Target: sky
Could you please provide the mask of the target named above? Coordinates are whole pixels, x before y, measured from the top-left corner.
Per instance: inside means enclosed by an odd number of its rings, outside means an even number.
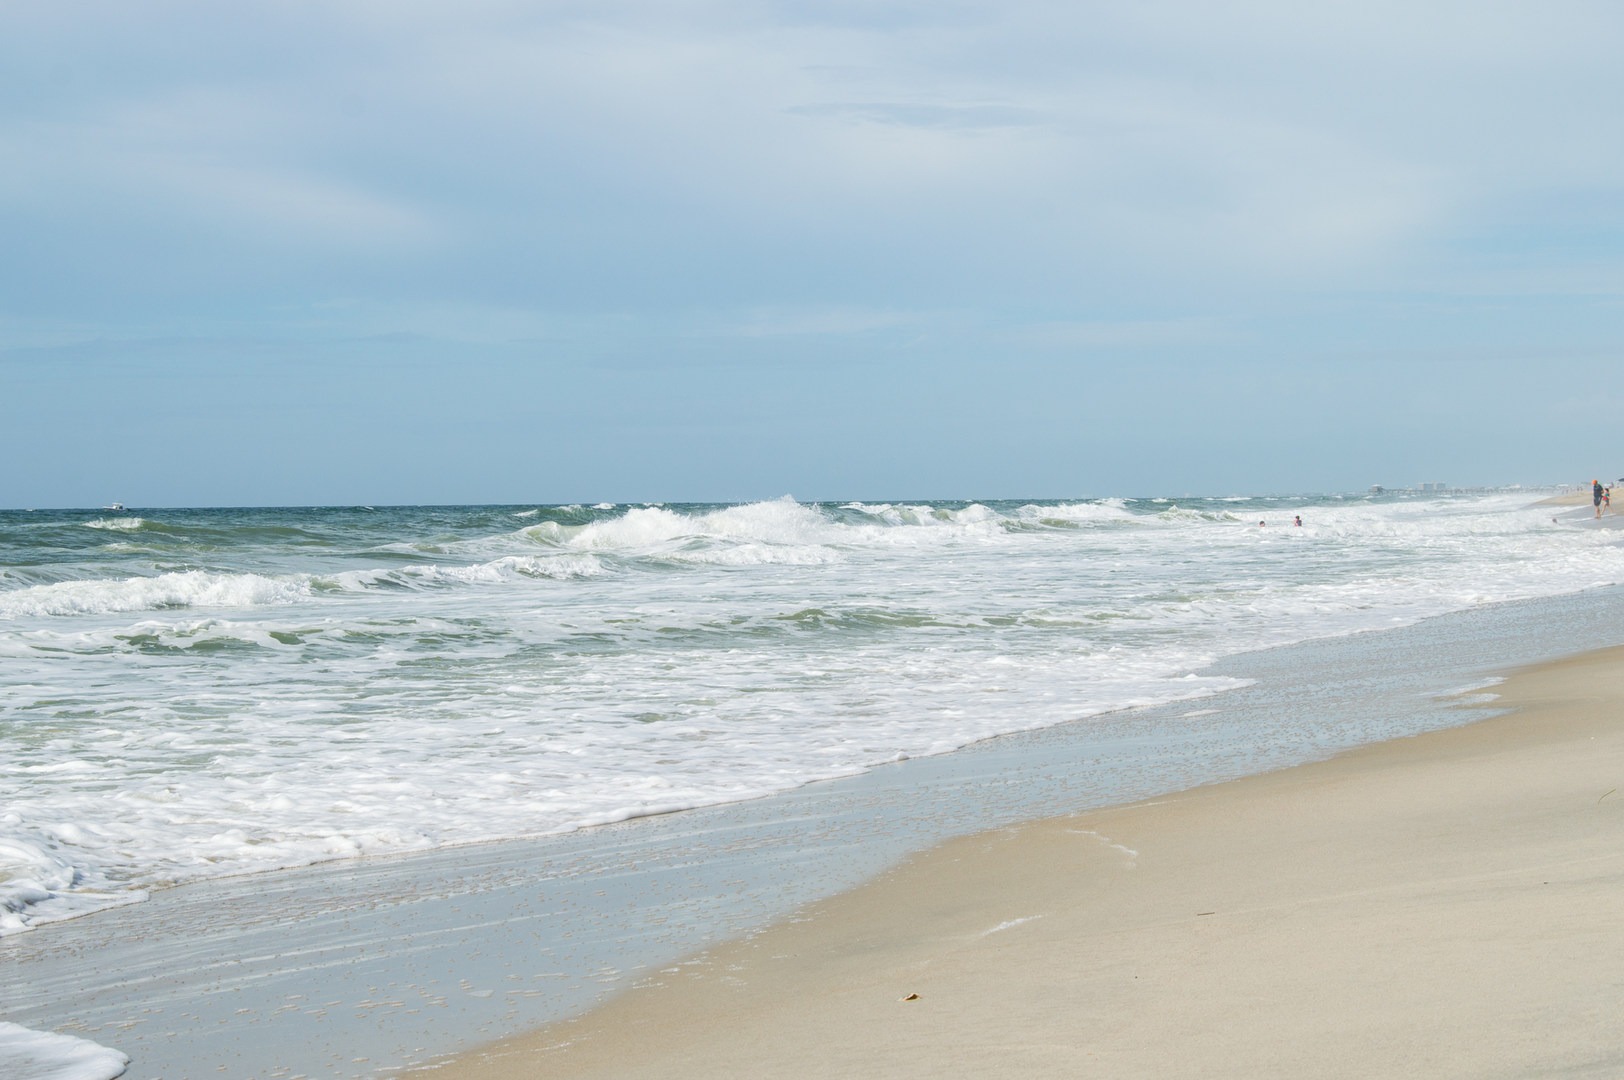
[[[1023,498],[1364,491],[1369,486],[1575,483],[1624,474],[1624,109],[1624,7],[1607,2],[1271,2],[548,0],[13,1],[0,6],[0,454],[0,507],[150,506]]]

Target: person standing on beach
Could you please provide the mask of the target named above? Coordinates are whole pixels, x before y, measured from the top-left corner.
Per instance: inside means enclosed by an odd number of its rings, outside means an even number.
[[[1593,480],[1593,504],[1595,508],[1595,516],[1598,520],[1601,515],[1604,490],[1598,479]]]

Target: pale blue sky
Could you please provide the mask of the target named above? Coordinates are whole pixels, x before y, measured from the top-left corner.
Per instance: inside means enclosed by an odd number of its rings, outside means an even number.
[[[639,2],[20,2],[0,7],[0,329],[0,506],[133,505],[1033,497],[1360,490],[1371,484],[1540,482],[1624,474],[1618,427],[1624,347],[1624,9],[1609,3],[1439,3]]]

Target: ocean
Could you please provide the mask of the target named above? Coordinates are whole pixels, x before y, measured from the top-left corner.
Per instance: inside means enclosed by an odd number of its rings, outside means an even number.
[[[1434,617],[1624,583],[1618,531],[1588,527],[1590,512],[1534,505],[1539,493],[1508,491],[1271,497],[661,505],[293,508],[0,512],[0,935],[140,900],[163,886],[374,855],[568,833],[590,851],[594,826],[762,798],[1011,735],[1090,723],[1151,764],[1161,727],[1135,717],[1175,702],[1180,738],[1227,775],[1266,767],[1322,718],[1308,712],[1273,720],[1267,734],[1203,703],[1256,682],[1221,661],[1285,646],[1417,625]],[[1158,786],[1153,767],[1118,766],[1093,784],[1091,801],[1135,797]],[[1391,716],[1376,713],[1338,728],[1336,745],[1392,736]],[[0,1050],[37,1035],[0,1024]]]

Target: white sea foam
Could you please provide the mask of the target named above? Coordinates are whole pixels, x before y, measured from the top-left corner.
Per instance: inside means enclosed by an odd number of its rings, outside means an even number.
[[[509,511],[263,511],[241,523],[224,511],[172,516],[137,549],[111,552],[89,531],[80,558],[38,560],[64,581],[6,578],[0,599],[0,933],[111,903],[164,883],[381,852],[540,833],[766,794],[1005,733],[1144,704],[1209,697],[1241,683],[1201,673],[1210,660],[1239,651],[1408,623],[1442,612],[1624,580],[1624,558],[1606,530],[1559,529],[1513,496],[1461,499],[1219,502],[853,503],[823,508],[786,499],[734,507],[542,508],[517,522]],[[1190,724],[1222,722],[1222,711],[1192,709]],[[207,535],[206,563],[186,545]]]
[[[148,523],[141,517],[121,517],[106,519],[95,519],[84,523],[85,527],[100,530],[123,531],[135,531],[145,527]]]
[[[1144,516],[1132,513],[1122,499],[1108,499],[1092,502],[1049,504],[1041,505],[1031,504],[1021,507],[1018,512],[1019,519],[1048,525],[1075,526],[1098,524],[1133,524],[1144,523]]]
[[[198,569],[117,580],[64,581],[0,593],[0,617],[53,616],[125,612],[194,607],[234,607],[292,603],[309,595],[309,578],[276,579],[256,574],[222,574]]]
[[[39,845],[16,837],[0,837],[0,934],[26,928],[24,912],[37,913],[38,906],[56,896],[65,895],[78,876],[70,862],[52,854]],[[17,830],[21,824],[20,814],[8,813],[0,816],[0,829]],[[42,771],[51,771],[47,765]]]
[[[983,932],[983,936],[990,936],[1036,920],[1042,918],[1041,914],[1007,920]]]
[[[1501,685],[1506,679],[1502,676],[1492,676],[1460,686],[1438,691],[1435,696],[1441,698],[1460,698],[1470,695],[1482,695],[1491,688]],[[1490,699],[1499,696],[1491,693],[1486,695]]]
[[[22,1080],[112,1080],[125,1073],[130,1058],[118,1051],[77,1037],[33,1030],[0,1020],[0,1076]]]
[[[523,577],[560,580],[593,576],[603,572],[602,562],[591,554],[583,555],[562,555],[540,558],[529,556],[508,556],[469,566],[445,566],[433,565],[408,567],[393,573],[400,580],[412,579],[427,583],[496,584]]]

